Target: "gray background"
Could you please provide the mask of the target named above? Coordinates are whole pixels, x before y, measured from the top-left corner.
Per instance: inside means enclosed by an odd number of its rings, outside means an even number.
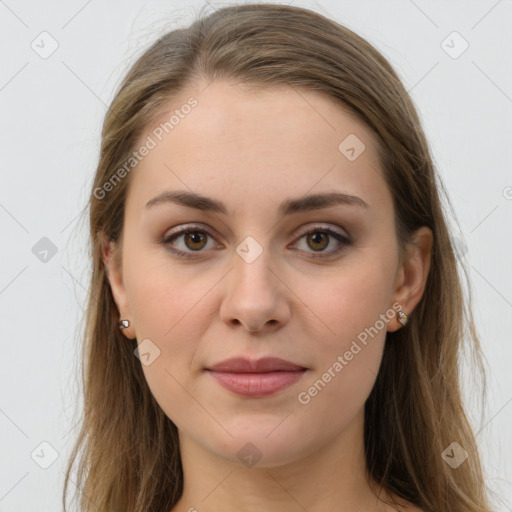
[[[77,341],[88,288],[88,261],[85,248],[87,228],[83,211],[97,161],[101,123],[116,86],[137,54],[163,32],[189,22],[205,2],[196,1],[185,7],[177,1],[109,1],[39,2],[0,0],[1,64],[0,68],[1,150],[0,224],[2,231],[0,278],[0,338],[2,342],[0,416],[0,511],[59,511],[64,465],[70,451],[80,408]],[[464,365],[464,389],[468,409],[482,453],[489,484],[497,492],[496,511],[512,511],[512,371],[512,275],[510,271],[512,222],[512,67],[509,54],[512,47],[512,0],[452,1],[401,0],[389,1],[334,1],[304,2],[297,0],[292,4],[307,7],[332,17],[369,40],[388,58],[400,75],[418,107],[436,162],[456,211],[449,221],[461,232],[455,231],[470,278],[477,329],[481,336],[489,370],[489,391],[486,409],[478,410],[470,374]],[[229,4],[211,1],[207,10]],[[59,47],[48,56],[53,44]]]

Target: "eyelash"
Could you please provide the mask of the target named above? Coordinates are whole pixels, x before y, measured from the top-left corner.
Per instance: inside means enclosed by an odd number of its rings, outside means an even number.
[[[203,233],[212,238],[214,238],[209,231],[201,226],[192,225],[166,237],[163,238],[160,242],[166,249],[179,257],[182,257],[186,259],[197,259],[196,256],[191,256],[195,252],[200,253],[202,250],[188,252],[173,248],[168,247],[172,241],[186,234],[199,232]],[[315,227],[301,234],[298,240],[312,233],[325,233],[333,237],[343,245],[341,247],[333,251],[328,252],[326,257],[325,252],[316,253],[312,252],[310,257],[313,259],[325,258],[339,254],[342,251],[352,244],[351,240],[342,234],[327,227],[323,227],[315,226]]]

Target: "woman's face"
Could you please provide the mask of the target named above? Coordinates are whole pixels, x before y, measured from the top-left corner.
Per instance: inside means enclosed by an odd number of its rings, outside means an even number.
[[[374,384],[384,347],[386,331],[397,330],[397,299],[408,314],[416,304],[408,303],[399,267],[392,198],[380,170],[373,136],[366,126],[318,93],[286,87],[255,93],[223,81],[188,87],[140,137],[140,145],[148,148],[132,173],[125,211],[121,269],[111,268],[109,275],[121,318],[129,318],[140,346],[141,365],[152,393],[183,438],[211,454],[243,464],[248,454],[261,459],[259,465],[274,466],[312,454],[357,424],[359,433],[364,404]],[[234,356],[252,359],[277,356],[306,370],[268,375],[220,375],[207,369]],[[346,194],[345,201],[306,200],[311,195]],[[288,387],[277,389],[282,377],[290,378]],[[191,201],[192,194],[209,199]],[[180,192],[182,203],[170,196]]]

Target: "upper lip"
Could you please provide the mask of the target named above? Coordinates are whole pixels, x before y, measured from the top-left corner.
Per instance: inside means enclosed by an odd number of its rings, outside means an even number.
[[[212,371],[219,372],[250,373],[264,373],[276,371],[295,371],[304,370],[305,368],[284,359],[273,357],[266,357],[255,360],[243,357],[236,357],[225,360],[207,368]]]

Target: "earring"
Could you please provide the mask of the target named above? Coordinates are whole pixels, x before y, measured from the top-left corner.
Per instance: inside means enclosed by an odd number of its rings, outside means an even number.
[[[404,326],[407,324],[408,320],[408,316],[404,313],[401,311],[399,311],[398,314],[398,321]]]
[[[130,322],[127,320],[121,320],[119,323],[119,327],[121,330],[121,331],[130,326]]]

